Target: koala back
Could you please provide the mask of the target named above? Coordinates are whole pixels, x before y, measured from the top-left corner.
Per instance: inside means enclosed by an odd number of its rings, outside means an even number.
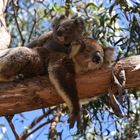
[[[16,47],[18,48],[13,48],[7,49],[0,51],[0,80],[3,81],[10,81],[14,80],[15,76],[19,74],[23,74],[25,78],[26,77],[30,77],[38,75],[42,75],[42,74],[46,73],[45,66],[43,66],[47,63],[48,57],[48,51],[44,48],[39,48],[31,49],[24,47]]]

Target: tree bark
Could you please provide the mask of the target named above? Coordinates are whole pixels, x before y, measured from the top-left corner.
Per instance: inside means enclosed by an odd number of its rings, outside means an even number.
[[[4,49],[8,48],[8,47],[10,43],[11,38],[10,34],[7,29],[5,21],[5,17],[4,13],[8,0],[0,0],[0,49]]]
[[[0,115],[9,115],[31,110],[38,109],[43,107],[47,107],[63,103],[63,101],[51,84],[48,79],[46,74],[46,76],[39,77],[35,77],[31,79],[27,79],[19,82],[1,82],[0,85]],[[79,97],[80,99],[91,98],[93,97],[102,95],[107,93],[109,88],[111,84],[112,70],[112,68],[103,68],[100,70],[98,70],[94,72],[89,72],[85,74],[77,75],[76,80],[78,91]],[[131,88],[139,88],[140,86],[140,69],[133,71],[134,68],[139,64],[140,64],[140,55],[136,56],[134,56],[123,59],[117,62],[115,66],[113,68],[115,72],[117,72],[121,69],[123,68],[126,72],[126,87],[124,87],[128,89]]]

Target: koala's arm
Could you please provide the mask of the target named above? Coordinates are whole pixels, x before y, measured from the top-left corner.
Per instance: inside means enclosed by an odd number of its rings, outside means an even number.
[[[51,82],[54,86],[59,95],[61,96],[66,103],[70,111],[70,120],[69,118],[70,128],[72,128],[73,127],[75,122],[77,121],[77,124],[79,127],[80,123],[80,110],[79,99],[78,97],[76,85],[75,78],[73,63],[70,59],[60,57],[60,59],[58,55],[54,57],[56,58],[51,58],[50,62],[49,63],[48,70],[49,78]]]
[[[53,32],[51,31],[49,32],[45,32],[41,35],[30,42],[25,45],[26,47],[31,48],[43,46],[48,39],[52,36]]]

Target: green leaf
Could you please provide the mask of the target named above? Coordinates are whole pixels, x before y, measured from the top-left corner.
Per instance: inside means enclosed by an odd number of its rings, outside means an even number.
[[[115,4],[115,2],[109,9],[109,14],[111,15],[112,12],[114,8]]]
[[[113,20],[115,23],[116,19],[117,17],[118,19],[118,14],[114,15],[111,19],[110,24],[112,24]]]
[[[95,12],[98,8],[94,3],[88,3],[85,8],[86,10],[88,7],[92,7],[92,8]]]

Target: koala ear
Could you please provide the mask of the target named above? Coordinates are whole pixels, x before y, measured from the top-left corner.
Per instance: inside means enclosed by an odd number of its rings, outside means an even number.
[[[53,19],[52,26],[54,28],[58,25],[59,25],[60,22],[66,18],[64,15],[59,16],[61,17],[56,17]]]
[[[81,26],[79,27],[83,30],[85,30],[85,24],[84,20],[80,17],[76,17],[74,21],[76,25]]]
[[[105,47],[103,48],[104,50],[104,57],[105,63],[109,63],[109,64],[113,61],[114,49],[115,48],[109,47]]]

